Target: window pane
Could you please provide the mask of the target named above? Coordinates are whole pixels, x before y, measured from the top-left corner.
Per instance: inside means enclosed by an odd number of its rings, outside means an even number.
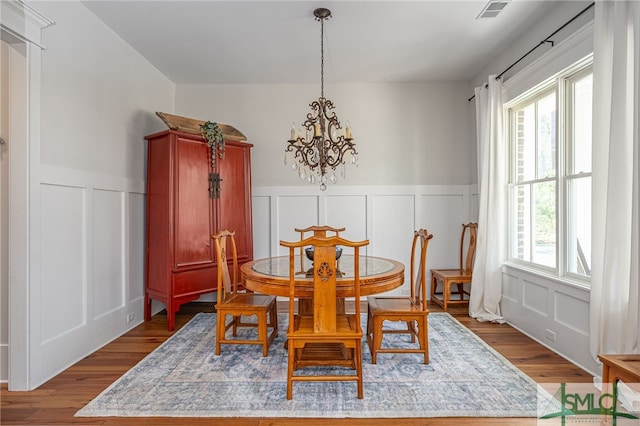
[[[526,264],[533,269],[587,283],[590,276],[591,240],[591,192],[593,73],[591,63],[586,60],[565,70],[507,106],[510,116],[509,148],[510,152],[509,199],[509,259]]]
[[[568,198],[567,243],[568,247],[567,254],[567,271],[573,273],[590,276],[591,244],[591,177],[584,177],[570,180],[568,184]]]
[[[591,172],[592,134],[592,100],[593,94],[592,73],[578,80],[573,85],[573,129],[574,133],[573,138],[573,165],[569,173],[576,174],[582,172]]]
[[[554,92],[538,101],[537,121],[538,137],[537,156],[538,154],[538,169],[537,178],[540,179],[556,176],[556,96]]]
[[[521,186],[515,186],[512,193],[513,203],[515,207],[512,211],[512,232],[511,257],[526,261],[531,261],[531,211],[530,202],[531,198],[529,185],[523,185]]]
[[[534,238],[535,238],[533,250],[532,261],[539,264],[551,267],[555,267],[556,263],[556,207],[555,182],[541,182],[533,185],[533,198],[535,206],[533,229]]]
[[[514,112],[515,122],[515,172],[514,181],[519,182],[531,180],[535,179],[536,155],[536,143],[535,102]]]

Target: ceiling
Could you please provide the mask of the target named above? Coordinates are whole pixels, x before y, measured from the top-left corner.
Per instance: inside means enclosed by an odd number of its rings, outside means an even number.
[[[330,82],[374,82],[469,81],[484,69],[490,59],[508,46],[513,37],[525,30],[534,22],[554,10],[558,1],[511,0],[496,18],[476,18],[487,4],[487,0],[393,1],[267,1],[112,1],[85,0],[84,5],[136,50],[176,84],[257,84],[318,82],[320,77],[320,23],[314,20],[313,10],[318,7],[331,8],[332,16],[325,24],[325,81]]]

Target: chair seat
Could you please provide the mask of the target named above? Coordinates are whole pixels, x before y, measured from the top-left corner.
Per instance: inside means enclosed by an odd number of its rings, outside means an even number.
[[[472,279],[472,273],[469,273],[463,269],[457,268],[449,269],[431,269],[432,279],[431,301],[442,307],[447,312],[449,305],[466,305],[469,303],[470,291],[463,288],[463,284],[471,283]],[[437,288],[438,282],[442,282],[442,291],[438,293]],[[452,293],[451,286],[457,285],[458,289],[456,293]],[[455,294],[457,298],[452,297],[452,294]]]
[[[432,269],[431,271],[433,275],[434,275],[440,279],[445,279],[449,281],[464,280],[471,280],[472,274],[467,272],[462,269]]]
[[[257,308],[255,309],[265,308],[269,306],[276,301],[276,297],[274,296],[252,293],[236,293],[230,299],[223,301],[223,306],[233,308],[240,306],[247,305],[248,308]]]
[[[314,320],[313,316],[296,316],[294,322],[294,331],[287,334],[288,338],[293,339],[299,338],[307,340],[312,339],[316,336],[325,340],[330,339],[333,334],[337,338],[351,337],[355,338],[362,337],[363,335],[362,329],[358,329],[357,323],[355,315],[340,315],[336,317],[336,332],[324,332],[319,336],[314,330]]]
[[[368,307],[370,312],[378,314],[385,313],[411,313],[412,315],[419,312],[425,312],[425,316],[427,313],[425,308],[421,303],[417,303],[406,297],[387,297],[383,298],[377,297],[368,297]]]

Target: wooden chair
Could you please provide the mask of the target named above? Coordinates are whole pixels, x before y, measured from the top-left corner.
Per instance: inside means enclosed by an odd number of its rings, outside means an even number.
[[[313,236],[298,242],[280,242],[281,245],[289,248],[290,277],[289,292],[288,362],[287,383],[287,399],[292,399],[294,381],[356,381],[358,398],[363,399],[362,356],[362,340],[363,334],[360,322],[360,292],[359,265],[360,261],[359,248],[367,245],[369,240],[354,242],[335,236],[327,237]],[[294,302],[295,292],[295,268],[294,261],[296,248],[310,245],[314,246],[314,255],[313,278],[314,283],[313,304],[313,315],[296,315]],[[335,249],[336,245],[354,248],[354,280],[355,314],[338,313],[337,309],[336,282],[338,273]],[[355,369],[355,373],[342,375],[331,374],[323,375],[294,375],[294,371],[308,366],[341,366]]]
[[[414,232],[411,254],[411,265],[410,269],[411,283],[410,297],[368,297],[367,336],[367,343],[372,356],[372,363],[376,365],[378,353],[422,353],[424,357],[424,363],[429,364],[428,331],[428,318],[426,280],[426,260],[429,241],[433,236],[424,228]],[[383,334],[410,334],[412,344],[418,337],[419,348],[382,347]],[[404,321],[407,325],[406,329],[384,329],[384,321]]]
[[[216,339],[216,355],[220,355],[221,344],[250,344],[263,345],[263,356],[268,356],[268,348],[278,333],[276,297],[272,296],[245,292],[238,292],[238,272],[237,255],[234,232],[224,230],[211,237],[215,243],[217,257],[218,271],[217,303],[215,307],[217,314]],[[258,327],[258,340],[227,338],[227,330],[232,327],[232,336],[237,337],[237,327]],[[257,322],[242,322],[242,316],[253,316],[257,316]],[[230,276],[228,261],[228,250],[231,250],[233,272]],[[226,323],[227,315],[233,316],[231,322]],[[272,328],[271,332],[268,336],[268,328]]]
[[[470,290],[464,290],[464,284],[470,284],[472,280],[472,274],[476,248],[477,227],[478,223],[468,223],[462,225],[462,231],[460,245],[459,268],[455,269],[431,269],[431,300],[442,307],[446,312],[449,305],[468,304],[469,302]],[[452,299],[451,287],[456,284],[458,299]],[[439,282],[442,282],[442,291],[438,293],[437,288]]]

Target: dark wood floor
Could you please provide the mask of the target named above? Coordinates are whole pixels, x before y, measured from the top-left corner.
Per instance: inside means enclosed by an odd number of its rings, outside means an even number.
[[[227,419],[199,418],[75,418],[74,414],[171,335],[166,329],[166,314],[160,313],[76,364],[32,392],[9,392],[3,383],[0,392],[1,400],[0,425],[47,425],[78,424],[105,425],[180,425],[220,424],[236,426],[299,425],[302,419],[244,418]],[[564,382],[568,383],[591,382],[590,375],[506,324],[481,323],[469,318],[465,308],[449,310],[457,319],[537,382]],[[434,419],[393,419],[393,425],[513,425],[536,425],[536,419],[492,418],[438,418]],[[212,304],[186,304],[176,317],[176,329],[182,326],[198,311],[214,311]],[[331,419],[331,424],[350,425],[389,425],[390,419]],[[304,419],[304,425],[311,426],[329,423],[326,419]],[[440,310],[436,307],[431,306],[432,313]],[[285,307],[279,311],[287,311]]]

